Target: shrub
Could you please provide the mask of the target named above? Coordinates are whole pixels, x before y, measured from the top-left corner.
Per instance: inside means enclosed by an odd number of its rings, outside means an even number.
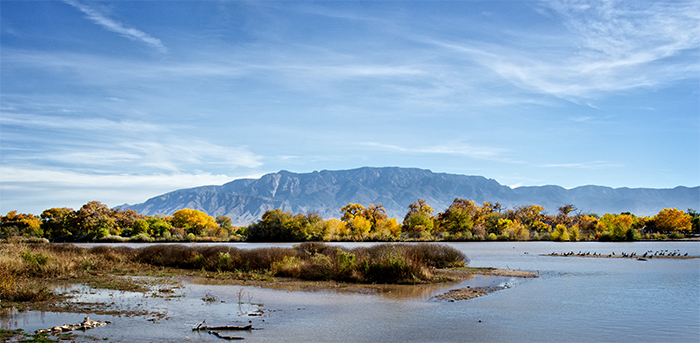
[[[355,269],[355,255],[351,253],[348,253],[338,249],[337,254],[337,267],[339,275],[343,275]]]
[[[137,242],[152,242],[153,240],[147,233],[143,232],[141,233],[140,233],[131,237],[130,240],[130,241]]]
[[[469,260],[464,253],[450,246],[442,244],[417,244],[413,245],[401,245],[402,249],[405,249],[411,258],[417,261],[422,261],[426,266],[438,268],[462,267],[468,264]]]
[[[218,252],[218,254],[217,269],[222,270],[227,270],[227,267],[230,265],[231,261],[231,257],[229,252]]]
[[[400,249],[390,249],[382,252],[383,254],[377,258],[368,261],[364,266],[365,271],[364,282],[381,283],[416,283],[422,281],[430,280],[431,276],[425,267],[404,255]]]
[[[556,241],[569,241],[570,237],[566,226],[562,224],[557,224],[555,228],[550,235],[551,240]]]
[[[282,261],[273,263],[273,267],[272,269],[274,274],[279,276],[292,277],[298,277],[300,273],[301,267],[301,263],[299,258],[291,256],[284,256]]]
[[[680,239],[685,238],[685,235],[682,234],[678,232],[672,232],[669,236],[668,234],[668,238],[675,239]]]
[[[321,254],[316,254],[310,259],[306,261],[301,267],[299,273],[299,277],[303,279],[310,280],[330,280],[334,278],[336,273],[335,272],[333,264],[331,260],[328,256]]]

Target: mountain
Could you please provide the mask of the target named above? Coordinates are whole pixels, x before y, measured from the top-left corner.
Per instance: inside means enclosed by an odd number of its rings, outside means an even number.
[[[410,203],[423,198],[438,212],[447,208],[456,197],[473,200],[479,205],[483,202],[499,203],[508,208],[532,204],[543,206],[548,213],[555,213],[560,206],[572,204],[581,211],[601,214],[608,213],[632,212],[638,215],[653,215],[664,208],[673,207],[684,210],[689,208],[700,209],[700,187],[677,187],[672,189],[628,188],[614,188],[599,186],[585,186],[569,189],[556,186],[520,187],[512,189],[486,177],[438,173],[423,169],[391,167],[381,168],[364,167],[359,169],[305,173],[282,171],[265,175],[258,179],[238,179],[220,186],[207,186],[178,190],[152,198],[141,204],[119,206],[120,209],[132,209],[146,215],[171,214],[180,209],[187,208],[201,210],[213,216],[224,215],[230,217],[235,225],[247,225],[259,219],[265,211],[278,208],[288,212],[301,213],[316,212],[324,218],[340,218],[340,208],[350,203],[359,203],[366,207],[374,202],[383,204],[389,216],[402,220]]]

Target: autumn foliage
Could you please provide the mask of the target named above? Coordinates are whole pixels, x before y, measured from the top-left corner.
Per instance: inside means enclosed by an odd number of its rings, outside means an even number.
[[[444,211],[437,213],[425,200],[419,199],[408,206],[406,214],[401,222],[395,218],[389,218],[382,204],[371,204],[367,207],[357,203],[351,203],[341,208],[341,218],[324,219],[314,212],[293,214],[279,209],[266,211],[260,220],[245,227],[232,227],[230,218],[223,216],[213,217],[196,209],[181,209],[168,216],[146,216],[131,210],[112,209],[97,201],[89,202],[77,210],[66,208],[53,208],[43,211],[40,216],[12,211],[0,218],[0,239],[16,238],[56,241],[244,241],[263,241],[402,241],[541,240],[574,241],[582,240],[625,241],[648,239],[680,238],[699,232],[700,215],[691,209],[686,212],[673,208],[665,208],[653,217],[637,216],[631,213],[609,214],[580,213],[570,204],[559,207],[556,213],[548,214],[542,206],[526,205],[504,210],[500,204],[484,202],[481,206],[472,201],[458,198]]]

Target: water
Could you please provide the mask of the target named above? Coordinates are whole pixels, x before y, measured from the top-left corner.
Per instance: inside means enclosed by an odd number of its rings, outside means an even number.
[[[124,306],[152,309],[168,317],[152,322],[146,320],[149,316],[123,317],[91,315],[92,319],[113,321],[111,325],[87,331],[85,335],[123,342],[220,342],[219,338],[203,333],[192,332],[190,328],[205,319],[209,325],[241,325],[250,322],[259,330],[227,334],[240,336],[251,342],[533,342],[700,342],[700,259],[683,260],[657,259],[648,260],[540,256],[552,252],[587,251],[605,254],[626,252],[640,255],[649,250],[677,250],[700,256],[700,242],[570,243],[536,242],[451,243],[471,258],[470,266],[518,269],[538,272],[541,277],[534,279],[478,277],[463,284],[414,287],[390,287],[378,294],[337,293],[332,291],[298,292],[248,287],[194,284],[186,281],[175,293],[186,297],[168,299],[144,297],[139,294],[102,291],[80,295],[91,301],[124,298]],[[30,313],[2,318],[2,328],[21,327],[28,331],[82,320],[83,314]],[[450,303],[434,300],[433,296],[453,288],[506,283],[510,288],[475,299]],[[244,303],[262,303],[267,312],[258,318],[240,314],[251,309],[238,309],[238,293],[242,290]],[[201,301],[207,294],[217,296],[218,302]],[[239,243],[238,248],[254,248],[262,245]],[[291,244],[267,244],[264,246],[291,246]],[[351,247],[362,243],[344,244]]]

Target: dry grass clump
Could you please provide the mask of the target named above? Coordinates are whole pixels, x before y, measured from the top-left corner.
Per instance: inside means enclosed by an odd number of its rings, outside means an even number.
[[[244,271],[244,272],[269,270],[274,263],[282,261],[286,257],[296,257],[297,253],[294,249],[276,248],[242,249],[220,245],[201,247],[189,247],[181,245],[153,245],[136,250],[136,260],[140,262],[158,266],[162,266],[186,269],[201,269],[213,271]]]
[[[465,254],[458,250],[447,245],[435,244],[424,244],[405,244],[401,246],[405,249],[411,258],[419,260],[430,266],[441,269],[443,268],[464,267],[469,263],[469,259]]]
[[[468,261],[465,255],[452,247],[435,244],[382,244],[364,248],[347,249],[316,242],[305,242],[294,248],[275,248],[241,249],[221,245],[202,247],[189,247],[181,245],[154,245],[138,249],[135,254],[136,261],[156,266],[224,272],[267,272],[277,276],[298,278],[308,280],[333,280],[366,283],[418,283],[429,282],[434,278],[429,268],[461,267]]]

